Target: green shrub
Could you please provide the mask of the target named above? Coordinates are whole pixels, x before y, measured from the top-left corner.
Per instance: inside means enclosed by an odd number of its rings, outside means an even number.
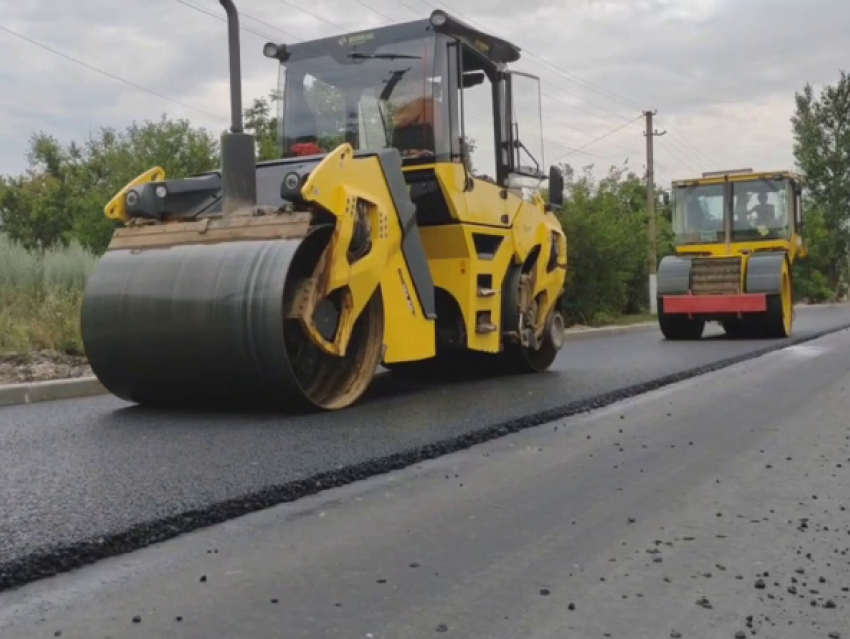
[[[95,257],[76,242],[65,248],[50,249],[46,251],[28,250],[0,234],[0,352],[24,352],[47,349],[70,353],[83,352],[79,331],[79,312],[86,280],[95,262]]]

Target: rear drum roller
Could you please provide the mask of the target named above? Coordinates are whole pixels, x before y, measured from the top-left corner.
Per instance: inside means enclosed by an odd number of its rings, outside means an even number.
[[[305,238],[231,242],[217,244],[176,246],[142,251],[120,250],[106,252],[88,280],[80,322],[85,350],[94,373],[109,392],[132,403],[167,406],[267,405],[280,408],[339,409],[354,403],[368,387],[381,356],[383,336],[383,310],[379,291],[374,296],[355,323],[346,357],[328,356],[313,346],[297,320],[286,319],[284,295],[300,278],[309,276],[327,240],[327,234],[316,230]],[[328,310],[326,301],[318,306]]]
[[[767,296],[767,310],[763,318],[762,327],[765,337],[781,339],[789,337],[792,331],[794,310],[793,305],[793,289],[790,276],[786,265],[783,265],[780,293]]]

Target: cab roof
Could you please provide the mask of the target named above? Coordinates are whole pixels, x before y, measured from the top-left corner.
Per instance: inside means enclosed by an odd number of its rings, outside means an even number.
[[[792,171],[785,170],[763,171],[741,170],[731,170],[729,171],[720,171],[704,173],[702,177],[698,177],[674,180],[671,183],[673,187],[693,186],[703,184],[715,184],[722,183],[726,181],[751,181],[769,179],[788,179],[798,181],[800,180],[800,175]]]
[[[479,30],[441,10],[435,10],[426,18],[383,26],[361,31],[345,33],[325,38],[282,45],[284,62],[347,51],[355,47],[358,52],[368,53],[380,46],[423,37],[430,33],[441,33],[462,41],[495,66],[499,66],[517,61],[520,57],[520,48],[505,40]]]

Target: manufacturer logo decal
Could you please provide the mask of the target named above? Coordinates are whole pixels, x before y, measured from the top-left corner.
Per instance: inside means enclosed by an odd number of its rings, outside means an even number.
[[[342,36],[339,40],[340,46],[348,45],[353,46],[367,42],[368,42],[374,39],[374,33],[370,32],[355,34],[348,36]]]
[[[415,307],[412,300],[409,290],[403,275],[401,268],[397,270],[399,277],[411,314],[415,316]]]

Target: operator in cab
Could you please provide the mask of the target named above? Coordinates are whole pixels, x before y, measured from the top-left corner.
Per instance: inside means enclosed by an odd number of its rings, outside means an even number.
[[[433,156],[439,139],[444,133],[441,101],[436,98],[434,93],[439,88],[437,84],[425,77],[423,73],[407,74],[393,93],[392,102],[396,107],[392,115],[393,123],[393,145],[405,158]]]

